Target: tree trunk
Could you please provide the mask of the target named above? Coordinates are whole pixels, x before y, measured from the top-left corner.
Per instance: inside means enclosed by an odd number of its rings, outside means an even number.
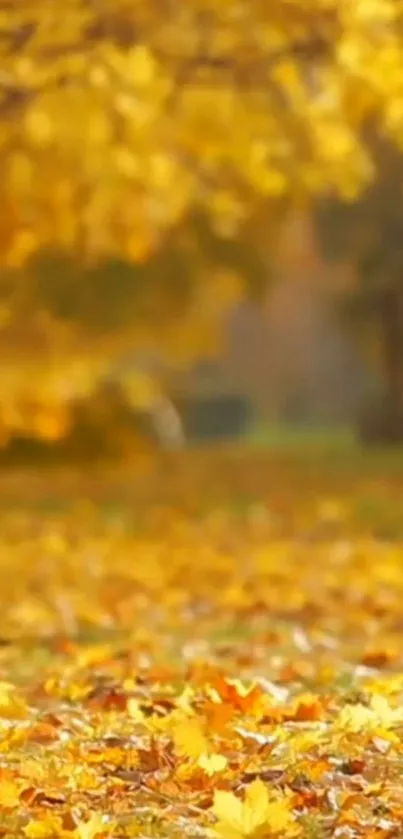
[[[380,308],[381,330],[381,337],[383,353],[383,372],[385,388],[385,429],[392,442],[403,440],[403,329],[402,306],[402,291],[398,288],[393,288],[385,294]]]
[[[364,443],[397,444],[403,442],[403,292],[397,283],[384,290],[377,302],[376,314],[380,329],[381,355],[381,369],[383,392],[376,404],[367,405],[360,423],[360,438]]]

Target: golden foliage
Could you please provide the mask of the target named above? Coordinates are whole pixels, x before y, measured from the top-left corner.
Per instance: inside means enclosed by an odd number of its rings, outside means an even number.
[[[99,405],[111,379],[124,393],[127,402],[135,410],[154,409],[164,393],[164,366],[167,371],[190,366],[196,357],[215,354],[220,347],[223,319],[229,307],[241,299],[246,287],[257,290],[268,280],[265,262],[257,253],[251,231],[247,230],[231,244],[216,236],[204,219],[195,217],[173,235],[171,243],[150,258],[145,265],[131,265],[121,259],[111,259],[95,266],[86,266],[68,254],[47,252],[31,257],[23,268],[4,270],[0,278],[0,348],[2,357],[0,411],[2,445],[13,435],[24,434],[50,441],[65,438],[70,432],[75,403],[85,401]]]
[[[247,787],[245,800],[242,804],[233,793],[222,791],[216,791],[214,798],[214,812],[219,820],[215,829],[218,835],[227,839],[243,839],[247,837],[261,839],[277,836],[293,836],[299,832],[289,804],[285,798],[275,797],[270,800],[267,786],[258,778]]]
[[[1,252],[12,265],[20,264],[39,246],[50,244],[88,255],[116,252],[141,262],[196,201],[204,206],[221,227],[231,230],[248,212],[256,194],[274,199],[285,194],[305,194],[331,187],[350,197],[371,174],[371,165],[360,137],[360,127],[374,117],[399,140],[403,112],[401,54],[401,8],[392,0],[256,0],[228,0],[219,4],[198,0],[183,4],[162,4],[157,0],[118,1],[92,4],[84,0],[67,0],[61,16],[49,8],[48,0],[22,0],[17,4],[9,4],[0,12],[0,152],[5,175],[1,184]]]
[[[399,832],[403,816],[401,787],[403,666],[401,639],[402,559],[402,478],[379,463],[317,464],[306,481],[307,460],[292,463],[260,453],[243,457],[206,452],[175,457],[144,484],[136,482],[128,463],[120,473],[58,475],[50,484],[34,475],[1,478],[0,557],[0,600],[1,616],[0,681],[0,802],[2,835],[23,839],[99,839],[155,835],[175,839],[194,836],[249,839],[320,835],[343,828],[366,839]],[[325,517],[332,498],[339,515]]]
[[[277,226],[289,199],[303,204],[307,197],[323,192],[353,198],[373,174],[373,164],[363,136],[370,123],[401,145],[403,110],[401,5],[393,0],[231,0],[215,4],[207,0],[193,0],[184,4],[147,0],[100,0],[65,0],[62,15],[51,9],[48,0],[20,0],[0,8],[0,157],[3,174],[0,185],[0,256],[3,268],[0,284],[0,347],[3,353],[0,413],[3,439],[23,428],[50,441],[67,433],[70,394],[93,392],[106,369],[129,348],[151,355],[163,353],[175,364],[187,365],[198,355],[216,352],[224,311],[242,295],[242,267],[221,259],[226,238],[242,230],[246,220],[263,212],[268,229]],[[213,259],[205,259],[206,238],[194,248],[193,213],[205,214],[221,242]],[[37,254],[60,254],[37,267]],[[171,243],[180,236],[179,252]],[[258,272],[249,264],[249,277]],[[110,267],[111,257],[121,263]]]

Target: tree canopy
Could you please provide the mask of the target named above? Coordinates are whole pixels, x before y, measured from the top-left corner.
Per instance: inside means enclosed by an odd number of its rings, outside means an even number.
[[[160,349],[181,362],[213,348],[226,306],[265,277],[273,234],[285,207],[326,193],[351,202],[375,175],[368,129],[401,142],[403,121],[403,5],[395,0],[191,0],[65,0],[62,8],[45,0],[2,0],[0,7],[0,203],[0,332],[2,391],[14,406],[0,411],[15,416],[15,392],[42,393],[41,402],[60,404],[71,394],[91,389],[110,362],[128,349],[154,352]]]
[[[131,260],[143,260],[195,203],[207,209],[220,228],[231,233],[260,196],[276,199],[286,194],[304,195],[333,189],[350,198],[372,174],[370,159],[360,131],[374,117],[398,135],[403,121],[402,5],[394,0],[243,0],[189,0],[66,0],[62,10],[47,0],[3,1],[0,8],[0,152],[2,161],[0,253],[11,264],[19,264],[37,248],[51,244],[97,258],[115,251]]]

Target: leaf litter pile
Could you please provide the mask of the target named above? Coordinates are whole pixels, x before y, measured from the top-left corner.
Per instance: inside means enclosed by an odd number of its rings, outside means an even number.
[[[12,487],[3,486],[0,525],[0,837],[103,839],[110,837],[288,837],[386,838],[403,836],[403,480],[394,475],[330,468],[315,470],[258,456],[209,459],[205,456],[137,489],[128,474],[62,486],[51,478],[47,500],[36,484],[22,479]]]

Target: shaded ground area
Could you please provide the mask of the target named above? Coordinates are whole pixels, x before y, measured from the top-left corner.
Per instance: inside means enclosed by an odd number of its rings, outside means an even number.
[[[337,453],[313,447],[276,454],[261,450],[203,450],[166,456],[163,460],[88,472],[66,471],[3,473],[0,482],[0,836],[39,839],[150,836],[303,837],[399,837],[403,815],[403,651],[402,646],[403,536],[403,461],[377,453],[370,458],[347,447]]]

